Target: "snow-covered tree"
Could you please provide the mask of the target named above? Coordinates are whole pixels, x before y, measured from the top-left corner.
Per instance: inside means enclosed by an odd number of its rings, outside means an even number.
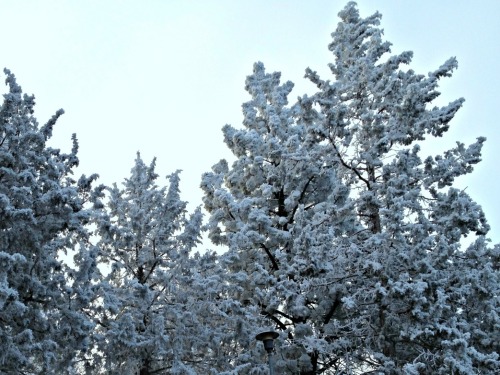
[[[483,137],[468,147],[461,143],[440,155],[421,158],[419,143],[429,136],[443,137],[464,99],[459,99],[443,107],[435,106],[439,79],[450,76],[457,64],[453,58],[425,77],[401,66],[411,63],[411,52],[390,56],[390,43],[383,41],[379,14],[362,19],[354,3],[349,3],[339,14],[341,19],[329,46],[335,61],[329,66],[334,80],[324,80],[309,68],[305,74],[318,88],[316,95],[300,97],[294,105],[288,106],[287,97],[293,87],[290,82],[280,85],[278,73],[266,74],[262,63],[255,64],[253,75],[247,77],[246,88],[253,98],[243,105],[243,129],[223,127],[225,141],[237,159],[231,167],[223,160],[203,177],[204,203],[209,213],[209,235],[214,243],[226,245],[228,249],[223,261],[234,274],[229,280],[241,288],[238,298],[246,305],[256,307],[280,332],[277,366],[279,373],[302,374],[366,374],[370,373],[419,374],[450,374],[493,373],[500,370],[499,353],[499,247],[490,248],[484,237],[489,229],[481,208],[462,190],[453,187],[456,178],[470,172],[479,161]],[[470,234],[478,238],[466,249],[461,248],[461,240]]]
[[[155,171],[155,159],[149,166],[145,164],[138,153],[130,178],[126,179],[121,190],[116,184],[108,189],[103,212],[96,220],[99,254],[98,260],[102,267],[102,278],[96,286],[96,299],[92,315],[97,325],[94,341],[93,355],[88,362],[90,373],[123,374],[207,374],[227,367],[228,360],[221,355],[222,347],[226,339],[223,328],[227,301],[219,300],[223,289],[222,273],[213,254],[191,254],[193,249],[200,241],[202,214],[198,207],[188,218],[185,202],[180,199],[179,186],[179,171],[168,176],[168,187],[157,187],[158,175]]]
[[[314,145],[309,144],[305,125],[300,118],[303,112],[300,106],[287,107],[287,97],[293,86],[290,81],[281,86],[279,73],[266,74],[263,64],[257,63],[254,67],[254,73],[246,79],[246,88],[253,99],[243,105],[245,129],[238,130],[226,125],[223,130],[225,141],[237,158],[230,170],[224,160],[214,166],[213,172],[204,175],[202,186],[205,192],[204,203],[211,215],[208,225],[210,238],[214,243],[229,246],[223,260],[230,271],[228,282],[238,285],[242,291],[235,296],[245,305],[258,308],[268,321],[261,320],[262,326],[273,324],[285,333],[285,337],[294,342],[303,337],[311,327],[306,316],[311,309],[302,307],[314,300],[315,290],[304,284],[329,267],[328,255],[330,249],[324,236],[315,240],[326,243],[323,249],[310,249],[302,243],[300,231],[311,220],[314,212],[322,207],[330,211],[332,220],[349,222],[356,218],[348,208],[348,190],[339,184],[333,167],[324,164]],[[307,357],[307,351],[289,346],[280,350],[281,354],[286,354],[285,361],[277,361],[279,372],[298,370],[295,359]],[[254,326],[254,334],[259,330],[260,326]],[[323,203],[330,200],[329,205]]]
[[[23,94],[12,72],[5,70],[7,84],[9,88],[0,107],[0,373],[19,374],[40,373],[67,373],[74,363],[74,359],[88,348],[88,335],[91,325],[81,310],[88,304],[89,281],[93,266],[92,262],[83,262],[90,257],[86,250],[88,237],[84,225],[89,221],[91,212],[85,206],[92,194],[91,183],[95,176],[88,178],[83,176],[76,182],[72,177],[73,170],[78,164],[77,151],[79,146],[74,136],[72,153],[66,154],[47,146],[56,121],[64,111],[60,110],[41,128],[34,116],[34,97]],[[62,259],[64,253],[68,256],[75,253],[76,266],[69,267]]]

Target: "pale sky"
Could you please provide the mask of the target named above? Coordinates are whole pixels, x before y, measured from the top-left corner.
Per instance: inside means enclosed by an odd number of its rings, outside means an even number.
[[[34,93],[37,99],[36,114],[40,123],[45,123],[58,108],[67,111],[57,124],[51,145],[69,152],[71,133],[77,133],[80,145],[80,173],[99,173],[101,183],[122,182],[129,174],[136,152],[140,151],[146,163],[157,156],[157,171],[162,177],[160,184],[167,183],[163,176],[182,168],[181,181],[182,196],[192,207],[201,204],[200,177],[222,158],[231,157],[222,139],[221,127],[227,123],[239,127],[242,121],[241,104],[249,99],[244,89],[245,77],[252,72],[253,63],[261,60],[269,71],[281,71],[283,81],[290,80],[297,84],[289,99],[314,91],[314,86],[303,78],[306,66],[319,71],[323,78],[328,78],[327,64],[333,60],[327,46],[338,21],[337,15],[347,1],[275,1],[269,0],[137,1],[26,1],[0,0],[1,66],[11,69],[26,93]],[[451,56],[457,56],[459,68],[453,77],[442,83],[440,104],[465,96],[466,101],[445,138],[433,143],[435,154],[458,141],[469,144],[478,136],[486,136],[488,140],[483,151],[483,161],[469,177],[458,181],[457,187],[464,189],[482,206],[492,227],[490,235],[494,242],[500,242],[500,200],[498,196],[500,137],[498,122],[500,75],[499,71],[500,1],[433,0],[409,1],[385,0],[375,1],[363,0],[357,2],[362,16],[367,17],[377,10],[383,15],[382,22],[386,39],[393,43],[393,53],[414,50],[414,69],[423,75],[435,69]]]

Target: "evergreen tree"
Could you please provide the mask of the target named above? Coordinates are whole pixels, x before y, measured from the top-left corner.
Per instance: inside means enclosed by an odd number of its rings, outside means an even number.
[[[262,63],[255,64],[253,75],[247,77],[246,88],[253,99],[243,105],[243,129],[223,127],[225,142],[237,158],[231,168],[223,160],[203,177],[204,203],[210,214],[208,227],[211,240],[229,247],[224,260],[234,275],[229,280],[242,289],[237,298],[244,304],[258,308],[280,332],[277,367],[280,373],[320,374],[364,374],[373,373],[416,374],[450,374],[493,373],[499,370],[499,247],[489,248],[484,238],[489,228],[481,208],[463,191],[452,186],[456,177],[469,173],[480,160],[483,137],[468,147],[461,143],[440,155],[421,159],[419,143],[429,136],[440,137],[448,130],[451,121],[464,101],[459,99],[443,107],[434,106],[439,80],[450,75],[458,65],[453,58],[425,77],[401,66],[411,62],[411,51],[390,57],[390,43],[383,41],[379,14],[362,19],[354,3],[349,3],[339,14],[341,19],[329,48],[335,57],[330,67],[334,80],[323,80],[309,68],[305,74],[318,88],[316,95],[300,97],[293,106],[288,106],[287,97],[293,87],[290,82],[280,85],[278,73],[266,74]],[[462,249],[460,241],[470,234],[478,238],[468,249]]]
[[[103,266],[101,279],[96,286],[96,297],[93,315],[97,328],[93,340],[95,344],[92,357],[88,360],[89,373],[124,374],[208,374],[224,367],[226,360],[219,352],[224,339],[219,328],[224,318],[224,312],[214,303],[220,292],[221,272],[217,265],[213,254],[192,254],[192,250],[200,242],[201,212],[199,207],[187,218],[186,203],[179,198],[179,171],[170,175],[168,188],[156,186],[158,175],[155,171],[155,160],[147,167],[138,153],[130,178],[126,179],[121,190],[116,184],[108,190],[103,211],[96,221],[99,253],[98,262]]]
[[[60,110],[41,128],[34,116],[34,97],[23,94],[12,72],[5,70],[9,89],[0,108],[0,373],[64,373],[70,371],[78,354],[86,351],[88,347],[88,335],[91,325],[81,310],[88,304],[89,282],[93,266],[92,262],[83,262],[89,258],[87,251],[88,236],[84,226],[90,220],[91,209],[86,209],[85,205],[92,197],[91,183],[95,176],[88,178],[83,176],[76,182],[72,177],[73,170],[78,164],[77,152],[78,148],[77,140],[73,135],[73,149],[68,155],[47,146],[56,121],[64,111]],[[71,267],[62,260],[63,254],[68,255],[75,253],[76,266]]]

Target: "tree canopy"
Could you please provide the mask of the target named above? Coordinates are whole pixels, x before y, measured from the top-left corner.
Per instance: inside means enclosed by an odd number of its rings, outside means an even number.
[[[459,141],[453,148],[422,156],[427,139],[445,137],[465,99],[438,106],[440,80],[451,77],[458,64],[454,57],[424,76],[411,69],[412,53],[391,54],[391,44],[383,39],[379,13],[363,18],[352,1],[339,12],[340,20],[328,47],[332,54],[329,78],[307,68],[304,76],[316,90],[291,102],[292,82],[282,82],[280,72],[267,72],[263,63],[256,62],[244,85],[251,99],[242,105],[242,127],[223,126],[224,142],[235,158],[232,163],[222,159],[200,178],[206,221],[201,206],[189,213],[180,193],[180,170],[168,175],[166,184],[161,186],[155,158],[148,166],[138,153],[129,177],[120,185],[94,186],[97,176],[72,178],[79,161],[76,135],[69,154],[47,145],[61,110],[41,127],[34,116],[34,97],[24,94],[11,71],[5,70],[8,90],[0,107],[0,372],[27,374],[268,374],[264,351],[254,336],[265,329],[278,332],[273,364],[278,374],[409,374],[491,374],[500,372],[500,245],[491,245],[487,236],[490,229],[482,209],[456,182],[457,178],[470,173],[481,160],[482,136],[469,146]],[[197,251],[205,231],[211,243],[222,247],[223,252]]]
[[[219,162],[203,179],[205,209],[210,212],[209,235],[213,241],[227,246],[229,251],[224,255],[244,292],[241,297],[259,309],[280,332],[278,371],[285,373],[318,374],[371,373],[490,373],[498,369],[498,264],[498,247],[488,248],[484,238],[489,228],[481,208],[463,191],[453,186],[456,177],[469,173],[480,160],[483,137],[467,147],[458,141],[456,147],[434,156],[420,157],[420,145],[427,137],[443,137],[464,100],[458,99],[441,108],[434,104],[440,79],[451,76],[458,63],[453,57],[425,77],[403,66],[411,64],[412,52],[390,55],[390,43],[383,41],[379,13],[361,19],[355,4],[350,2],[339,14],[341,21],[333,34],[329,49],[334,57],[329,67],[333,78],[326,80],[308,68],[305,77],[318,87],[315,94],[301,97],[290,106],[287,98],[294,84],[288,82],[280,84],[280,73],[266,74],[263,63],[257,63],[245,84],[252,99],[243,105],[243,130],[227,126],[223,128],[225,142],[236,158],[231,167],[224,161]],[[477,240],[465,250],[460,241],[468,235],[477,235]],[[478,282],[483,296],[478,300]]]
[[[23,94],[12,73],[5,69],[9,89],[0,108],[0,326],[0,373],[48,373],[54,371],[67,371],[76,355],[89,347],[88,337],[92,324],[81,310],[87,303],[88,267],[78,261],[86,257],[88,238],[86,226],[90,221],[92,210],[86,207],[93,193],[91,185],[96,176],[87,177],[83,176],[77,181],[72,178],[72,171],[78,164],[77,152],[78,144],[75,136],[71,153],[65,154],[46,145],[56,122],[64,111],[60,110],[44,125],[39,126],[34,116],[34,97]],[[75,253],[75,263],[72,267],[61,260],[61,255]]]
[[[210,280],[205,279],[211,275],[204,265],[212,258],[212,254],[190,256],[193,249],[200,242],[201,212],[199,208],[187,218],[186,203],[179,198],[179,171],[170,175],[168,188],[155,185],[159,176],[155,171],[155,160],[147,167],[138,153],[130,178],[126,179],[121,190],[116,184],[107,190],[106,204],[95,220],[99,264],[104,265],[95,288],[96,292],[92,317],[97,326],[93,341],[97,355],[92,355],[87,361],[92,373],[139,374],[143,375],[161,373],[207,373],[217,360],[214,356],[213,343],[221,339],[218,334],[219,328],[213,324],[216,320],[217,313],[210,300]]]

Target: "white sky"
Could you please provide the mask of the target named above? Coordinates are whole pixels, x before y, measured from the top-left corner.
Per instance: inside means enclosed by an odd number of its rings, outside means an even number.
[[[70,135],[76,132],[80,143],[80,173],[99,173],[101,183],[121,182],[129,174],[137,150],[148,164],[154,155],[158,160],[157,172],[162,176],[182,168],[181,183],[182,196],[192,207],[201,203],[200,176],[220,159],[231,157],[222,139],[221,127],[227,123],[238,126],[242,123],[241,104],[249,99],[243,87],[255,61],[263,61],[269,71],[281,71],[283,80],[292,80],[296,85],[290,100],[315,88],[303,78],[306,66],[319,71],[325,79],[328,75],[327,64],[332,61],[327,45],[338,21],[337,14],[345,5],[345,1],[282,1],[261,0],[189,1],[185,0],[113,1],[22,1],[0,0],[1,66],[13,70],[25,92],[35,94],[37,99],[37,117],[42,124],[60,107],[67,111],[56,126],[52,144],[66,151],[71,147]],[[394,53],[412,49],[415,53],[412,68],[423,75],[435,69],[450,56],[457,56],[459,63],[458,71],[442,85],[443,103],[465,96],[466,102],[445,138],[434,144],[441,149],[459,140],[469,144],[478,136],[486,136],[488,140],[483,152],[484,160],[470,177],[459,181],[458,187],[463,188],[484,208],[492,228],[489,236],[496,242],[500,241],[500,201],[497,190],[500,149],[500,134],[497,130],[499,102],[500,73],[498,68],[500,25],[497,19],[500,9],[499,1],[434,0],[410,1],[382,0],[378,1],[360,0],[358,4],[362,16],[368,16],[378,9],[383,15],[382,23],[386,39],[392,42]]]

